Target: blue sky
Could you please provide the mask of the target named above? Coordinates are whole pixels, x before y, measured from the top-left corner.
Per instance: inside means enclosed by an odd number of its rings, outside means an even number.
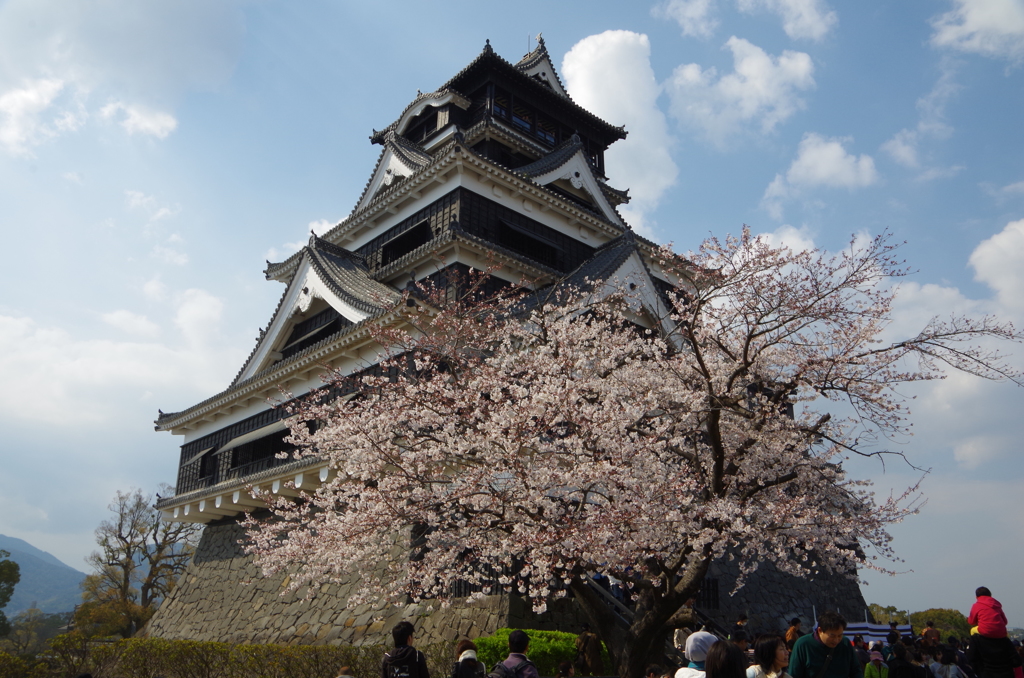
[[[893,331],[907,331],[953,310],[1024,318],[1024,0],[949,0],[841,3],[823,0],[675,0],[655,3],[575,2],[320,3],[8,0],[0,3],[0,225],[8,253],[0,273],[0,426],[3,432],[0,533],[23,538],[80,569],[114,491],[174,481],[178,439],[151,431],[156,412],[180,410],[224,388],[244,361],[282,290],[262,277],[265,259],[279,260],[350,212],[379,154],[367,136],[393,121],[418,90],[432,91],[469,62],[488,40],[510,61],[526,53],[540,31],[574,99],[630,133],[606,158],[612,184],[631,189],[630,222],[645,235],[687,251],[709,234],[737,233],[743,224],[793,246],[843,247],[853,235],[891,231],[916,274],[905,281]],[[1024,627],[1024,587],[1018,584],[1024,539],[1021,389],[953,377],[912,391],[915,436],[893,444],[931,472],[922,486],[929,500],[920,514],[893,529],[905,574],[893,578],[867,573],[866,600],[908,608],[970,607],[973,588],[984,583],[1004,602],[1012,623]],[[917,479],[907,467],[854,463],[855,473],[876,477],[880,493]]]

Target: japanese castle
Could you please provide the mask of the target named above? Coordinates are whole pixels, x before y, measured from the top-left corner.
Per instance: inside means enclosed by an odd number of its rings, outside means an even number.
[[[656,263],[657,245],[635,234],[615,208],[629,200],[627,190],[609,185],[605,172],[605,150],[628,133],[577,105],[567,93],[539,36],[536,48],[514,64],[502,58],[488,45],[463,69],[434,92],[418,94],[392,123],[370,135],[380,154],[352,214],[286,260],[267,264],[265,277],[285,288],[265,330],[227,389],[180,412],[160,413],[155,428],[183,437],[174,494],[157,502],[164,520],[205,523],[202,539],[185,573],[141,633],[150,636],[243,643],[380,643],[397,620],[416,619],[418,643],[489,634],[502,627],[573,630],[586,619],[573,600],[560,600],[539,617],[517,596],[497,595],[437,610],[429,600],[400,607],[349,605],[352,584],[324,584],[310,600],[292,593],[281,595],[288,578],[265,578],[239,544],[246,536],[238,521],[244,513],[265,507],[249,488],[291,498],[330,479],[332,471],[323,460],[288,457],[288,410],[275,405],[286,391],[298,398],[323,386],[325,367],[350,375],[374,370],[381,347],[372,340],[372,324],[397,321],[396,306],[412,281],[431,281],[443,289],[472,269],[490,271],[494,286],[523,285],[539,295],[559,284],[591,288],[627,285],[639,295],[635,321],[650,326],[667,317],[663,295],[673,281]],[[840,578],[805,580],[762,567],[738,596],[719,595],[719,578],[727,591],[739,573],[734,562],[714,563],[696,604],[723,619],[745,612],[756,626],[772,628],[799,614],[809,621],[815,603],[850,611],[866,608],[856,583]]]

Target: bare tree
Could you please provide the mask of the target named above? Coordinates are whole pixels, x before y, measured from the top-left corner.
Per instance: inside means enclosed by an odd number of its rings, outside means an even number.
[[[103,521],[96,531],[96,540],[101,550],[92,553],[87,560],[94,570],[83,582],[83,602],[76,615],[76,624],[97,634],[129,636],[150,618],[159,602],[167,595],[190,560],[196,546],[201,528],[196,524],[161,521],[157,510],[153,506],[153,498],[137,489],[127,493],[118,492],[109,508],[113,515],[110,519]]]

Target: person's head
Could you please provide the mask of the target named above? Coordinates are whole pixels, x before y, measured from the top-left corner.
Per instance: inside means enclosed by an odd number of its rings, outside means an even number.
[[[513,630],[509,636],[508,643],[510,652],[517,653],[524,653],[528,650],[529,644],[529,637],[523,630]]]
[[[955,649],[959,647],[960,643],[958,639],[955,636],[951,635],[947,638],[947,644],[951,647]]]
[[[730,640],[745,651],[748,646],[748,638],[747,633],[743,630],[738,630],[731,634]]]
[[[563,661],[558,664],[557,678],[567,678],[574,675],[574,668],[572,662],[568,661]]]
[[[927,628],[931,628],[934,626],[934,622],[929,620],[930,621],[926,621],[926,626]]]
[[[802,623],[799,617],[794,617],[790,622],[790,626],[795,627],[800,627]]]
[[[338,678],[349,677],[351,674],[351,668],[348,666],[343,666],[339,671]]]
[[[827,646],[833,648],[837,647],[842,640],[847,623],[845,619],[837,612],[825,611],[818,619],[818,634],[819,640]]]
[[[893,621],[890,621],[889,623],[890,629],[895,630],[897,629],[897,622]]]
[[[718,638],[714,635],[705,631],[699,631],[690,635],[687,639],[685,646],[685,656],[692,662],[698,663],[705,661],[709,650],[714,643],[718,642]]]
[[[982,586],[977,588],[975,593],[976,597],[980,597],[985,596],[991,597],[991,592],[986,586]]]
[[[939,662],[943,665],[956,664],[956,651],[951,647],[947,646],[942,648],[939,653]]]
[[[861,647],[864,643],[863,636],[859,634],[855,634],[853,638],[853,643],[855,647]]]
[[[734,643],[727,641],[718,641],[712,645],[708,651],[705,663],[706,678],[745,678],[747,665],[745,653]]]
[[[893,657],[899,660],[904,661],[908,660],[908,652],[906,646],[898,642],[892,645],[892,653]]]
[[[411,645],[411,642],[414,631],[414,626],[409,621],[402,621],[395,625],[392,630],[392,634],[395,646]]]
[[[661,665],[657,664],[651,664],[646,667],[645,674],[645,678],[660,678],[664,673],[664,669]]]
[[[742,614],[738,617],[737,621],[737,625],[741,625],[741,626],[746,624],[748,620],[748,616],[746,614]]]
[[[883,657],[880,651],[872,651],[869,656],[871,662],[877,666],[880,666],[883,660]]]
[[[776,635],[765,635],[758,639],[754,648],[754,662],[762,667],[765,673],[777,672],[788,664],[789,654],[784,640]]]
[[[458,643],[456,647],[455,654],[457,660],[462,654],[468,650],[477,651],[477,647],[474,642],[468,639],[463,639]]]

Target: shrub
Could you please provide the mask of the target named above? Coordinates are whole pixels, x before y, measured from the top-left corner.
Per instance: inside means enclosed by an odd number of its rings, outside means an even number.
[[[529,658],[537,667],[541,676],[554,676],[557,672],[558,664],[563,661],[571,661],[576,657],[575,634],[557,631],[532,630],[526,630],[530,640],[528,654]],[[508,654],[508,638],[513,629],[503,628],[497,630],[493,635],[479,638],[474,641],[478,647],[478,658],[486,664],[489,671],[498,661],[505,659]],[[605,666],[611,667],[610,659],[606,648],[602,645],[602,655]]]

